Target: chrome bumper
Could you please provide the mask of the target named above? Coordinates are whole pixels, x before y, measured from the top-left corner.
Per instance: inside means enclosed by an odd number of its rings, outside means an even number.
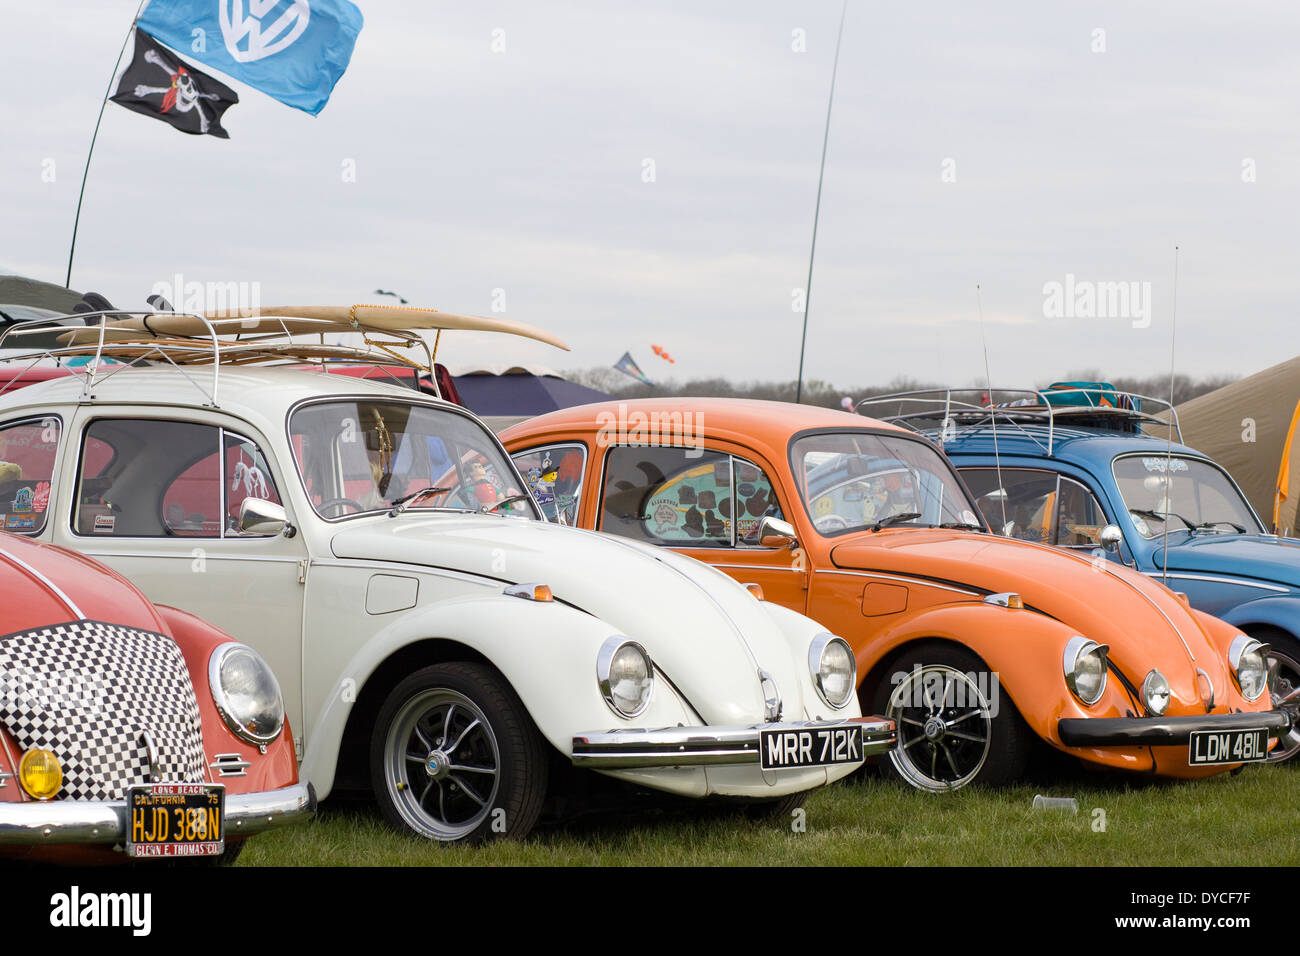
[[[661,768],[666,767],[750,764],[758,765],[760,761],[760,731],[777,731],[821,730],[856,726],[860,728],[863,758],[890,752],[897,741],[893,720],[876,717],[864,717],[840,721],[802,721],[767,723],[743,727],[674,727],[650,730],[620,730],[574,735],[572,758],[575,765],[602,769]]]
[[[124,842],[127,828],[127,804],[125,800],[113,801],[77,801],[0,803],[0,845],[16,845],[115,844]],[[232,841],[273,828],[296,822],[314,813],[316,806],[315,790],[308,782],[276,790],[227,795],[225,802],[225,839]]]
[[[1058,721],[1058,732],[1064,745],[1081,747],[1179,745],[1188,744],[1191,733],[1199,731],[1226,731],[1264,728],[1270,738],[1286,735],[1292,725],[1287,711],[1276,711],[1137,718],[1065,718]]]

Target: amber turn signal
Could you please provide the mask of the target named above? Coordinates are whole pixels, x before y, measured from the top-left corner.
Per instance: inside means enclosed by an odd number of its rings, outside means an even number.
[[[759,601],[764,601],[765,599],[764,593],[761,585],[754,583],[747,583],[745,586],[748,591]]]
[[[62,787],[63,777],[61,767],[55,755],[49,751],[37,748],[33,748],[24,753],[20,761],[19,770],[19,780],[24,790],[35,799],[44,801],[53,798]]]

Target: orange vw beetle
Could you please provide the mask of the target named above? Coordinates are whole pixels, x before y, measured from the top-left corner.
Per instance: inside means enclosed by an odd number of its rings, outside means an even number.
[[[1264,648],[1228,624],[1190,608],[1183,595],[1116,563],[991,534],[950,462],[923,437],[855,414],[791,404],[730,399],[650,399],[594,404],[553,412],[509,428],[500,435],[549,518],[672,549],[713,565],[773,601],[817,619],[853,646],[857,659],[862,707],[896,719],[899,743],[889,758],[892,771],[920,790],[949,790],[976,781],[992,785],[1016,779],[1025,768],[1033,735],[1091,764],[1190,779],[1264,759],[1273,739],[1290,727],[1286,713],[1270,710]]]

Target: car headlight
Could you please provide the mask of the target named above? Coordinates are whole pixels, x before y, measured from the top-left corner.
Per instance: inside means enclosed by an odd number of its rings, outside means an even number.
[[[1071,691],[1079,700],[1088,705],[1096,703],[1101,697],[1105,689],[1107,677],[1107,659],[1108,647],[1076,635],[1068,641],[1063,656],[1063,665],[1066,683]]]
[[[809,667],[819,696],[831,707],[842,710],[852,698],[856,688],[856,662],[852,650],[843,639],[827,633],[821,633],[814,638],[809,649]]]
[[[613,636],[606,640],[598,652],[597,675],[601,692],[609,706],[620,716],[631,718],[640,715],[649,704],[653,687],[654,669],[649,656],[642,646],[621,636]]]
[[[1171,695],[1170,685],[1165,677],[1156,669],[1152,669],[1147,675],[1142,684],[1141,693],[1148,712],[1151,716],[1163,716],[1168,706]]]
[[[61,766],[56,756],[50,751],[34,747],[23,754],[19,764],[19,780],[24,790],[33,798],[40,801],[46,801],[52,799],[62,787],[63,777]]]
[[[1258,699],[1267,688],[1267,654],[1268,646],[1253,638],[1243,634],[1235,638],[1229,649],[1229,661],[1237,684],[1244,698],[1252,702]]]
[[[257,652],[245,645],[231,642],[220,645],[212,654],[209,665],[209,687],[218,710],[229,727],[239,738],[263,748],[275,739],[282,730],[284,722],[283,698],[277,681],[270,668]]]

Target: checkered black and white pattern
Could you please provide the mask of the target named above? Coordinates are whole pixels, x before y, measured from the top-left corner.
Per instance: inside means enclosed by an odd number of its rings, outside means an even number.
[[[202,782],[205,764],[200,713],[187,667],[178,646],[164,635],[106,623],[78,621],[0,637],[0,721],[23,751],[36,746],[55,753],[65,774],[60,799],[105,800],[124,798],[126,786],[148,781],[149,760],[142,736],[146,730],[153,740],[163,781]]]

